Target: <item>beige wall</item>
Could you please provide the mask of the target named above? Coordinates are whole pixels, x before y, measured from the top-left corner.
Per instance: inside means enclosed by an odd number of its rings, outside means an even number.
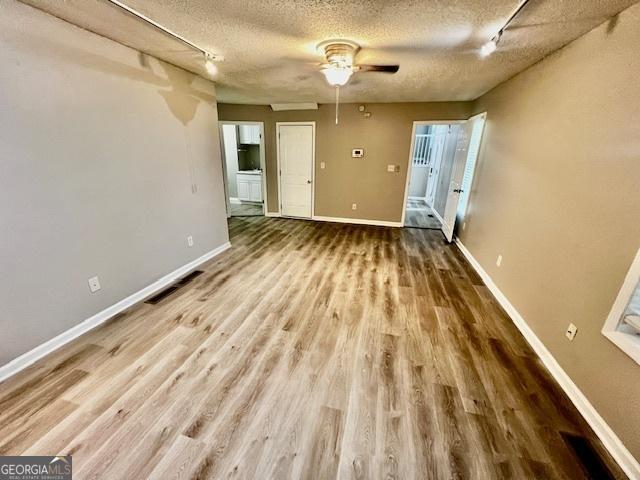
[[[401,220],[413,120],[444,120],[465,119],[470,116],[471,102],[453,102],[449,103],[421,103],[369,104],[365,106],[372,115],[367,119],[357,110],[358,104],[345,104],[340,106],[340,123],[336,126],[334,122],[335,105],[327,104],[320,105],[318,110],[273,112],[269,106],[222,104],[218,105],[220,119],[230,121],[261,121],[265,123],[265,139],[268,191],[268,212],[278,211],[275,132],[276,122],[295,121],[316,121],[315,216],[353,218],[397,222]],[[355,159],[351,157],[351,148],[364,148],[365,158]],[[387,173],[387,164],[400,165],[400,173]],[[356,202],[359,208],[354,212],[350,206]],[[320,162],[326,162],[326,169],[320,170]]]
[[[1,0],[0,38],[0,366],[228,241],[222,179],[214,87],[211,83],[12,0]],[[103,290],[91,295],[86,280],[98,274]],[[186,236],[193,235],[196,245],[188,249]],[[192,184],[197,185],[197,193],[192,193]]]
[[[469,210],[462,241],[529,324],[565,370],[634,455],[640,460],[640,366],[599,333],[640,243],[640,4],[622,13],[617,21],[600,27],[480,98],[473,110],[489,112]],[[562,333],[571,321],[580,328],[574,342],[567,341]],[[503,254],[502,267],[495,267],[496,255]]]

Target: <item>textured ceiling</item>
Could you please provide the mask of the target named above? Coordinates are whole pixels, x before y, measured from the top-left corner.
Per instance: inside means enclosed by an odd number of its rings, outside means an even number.
[[[232,103],[315,102],[332,102],[333,92],[316,68],[323,59],[314,50],[318,42],[332,38],[344,38],[356,41],[363,47],[356,60],[362,63],[400,63],[398,74],[358,73],[341,92],[342,101],[365,102],[443,101],[473,99],[633,4],[637,0],[531,0],[503,36],[498,51],[488,58],[479,58],[478,51],[481,45],[495,34],[517,4],[517,0],[398,1],[392,0],[123,0],[126,4],[214,53],[222,54],[226,60],[218,64],[217,85],[219,101]],[[205,76],[201,58],[178,43],[113,7],[104,0],[25,0],[30,4],[75,24]]]

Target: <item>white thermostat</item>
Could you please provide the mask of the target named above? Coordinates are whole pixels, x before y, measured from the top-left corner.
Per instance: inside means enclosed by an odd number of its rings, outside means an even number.
[[[359,158],[363,157],[364,154],[364,150],[361,148],[354,148],[356,149],[352,149],[352,157],[355,158]]]

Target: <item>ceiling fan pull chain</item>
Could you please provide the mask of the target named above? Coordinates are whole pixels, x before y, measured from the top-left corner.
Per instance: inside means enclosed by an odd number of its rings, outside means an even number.
[[[339,104],[339,87],[337,84],[336,89],[336,109],[335,120],[335,124],[338,125]]]

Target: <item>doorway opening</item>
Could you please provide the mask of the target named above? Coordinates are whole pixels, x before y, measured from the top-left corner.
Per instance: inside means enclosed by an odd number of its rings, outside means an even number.
[[[455,149],[458,132],[460,127],[458,123],[424,122],[415,122],[413,131],[412,150],[408,175],[407,197],[405,204],[405,213],[403,223],[405,227],[432,229],[441,229],[447,188]]]
[[[264,143],[264,127],[262,122],[220,122],[220,132],[223,166],[223,173],[228,217],[245,216],[263,216],[265,212],[266,190]]]
[[[468,208],[474,173],[486,116],[484,112],[465,121],[445,122],[414,122],[412,134],[412,143],[405,195],[405,203],[402,221],[405,227],[442,230],[448,242],[452,241],[456,224],[462,222]]]

